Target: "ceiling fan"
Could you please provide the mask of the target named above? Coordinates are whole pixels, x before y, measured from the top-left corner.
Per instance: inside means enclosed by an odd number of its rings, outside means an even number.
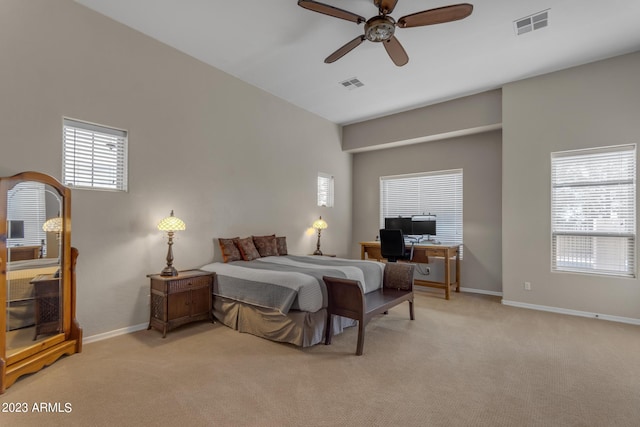
[[[472,13],[473,5],[466,3],[452,5],[423,11],[404,16],[396,21],[389,14],[393,12],[398,0],[373,0],[374,5],[379,8],[379,14],[367,20],[363,17],[348,11],[312,0],[298,0],[298,5],[302,7],[313,11],[360,24],[365,23],[364,34],[357,37],[341,47],[325,59],[324,63],[333,63],[358,46],[365,40],[382,43],[391,59],[398,66],[404,66],[409,60],[406,52],[394,34],[396,27],[405,28],[417,27],[449,22],[464,19]]]

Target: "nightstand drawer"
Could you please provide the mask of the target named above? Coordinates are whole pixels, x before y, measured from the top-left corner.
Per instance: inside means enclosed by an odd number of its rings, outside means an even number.
[[[168,293],[171,294],[204,287],[209,287],[212,283],[212,276],[201,276],[199,277],[194,277],[182,279],[174,280],[168,282]]]

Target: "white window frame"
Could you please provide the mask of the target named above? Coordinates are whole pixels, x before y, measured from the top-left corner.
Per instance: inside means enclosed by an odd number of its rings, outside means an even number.
[[[63,161],[62,168],[63,184],[73,188],[127,192],[128,187],[128,179],[127,174],[128,164],[128,135],[127,131],[72,119],[63,118]]]
[[[384,217],[409,217],[423,215],[436,215],[436,240],[448,244],[463,245],[463,169],[454,169],[410,174],[380,177],[380,228],[384,227]]]
[[[322,207],[334,207],[334,177],[330,174],[319,172],[317,179],[317,206]]]
[[[621,145],[551,153],[551,272],[567,272],[636,278],[636,144]]]

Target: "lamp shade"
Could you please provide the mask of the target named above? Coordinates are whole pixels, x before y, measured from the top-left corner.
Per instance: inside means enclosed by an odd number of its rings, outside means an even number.
[[[323,220],[321,216],[320,217],[320,218],[313,223],[312,228],[319,230],[325,229],[328,227],[327,223]]]
[[[43,231],[48,232],[61,232],[62,230],[62,218],[60,217],[49,218],[42,226]]]
[[[186,229],[186,224],[180,219],[174,216],[174,213],[172,209],[170,216],[163,219],[159,222],[157,228],[162,231],[181,231]]]

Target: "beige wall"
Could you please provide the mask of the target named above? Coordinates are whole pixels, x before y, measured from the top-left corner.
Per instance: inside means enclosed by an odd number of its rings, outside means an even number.
[[[344,256],[350,251],[351,215],[351,156],[341,151],[340,127],[302,110],[68,0],[3,0],[0,4],[0,177],[28,170],[40,171],[61,179],[61,125],[64,116],[129,130],[129,193],[120,193],[73,190],[72,244],[79,249],[77,315],[86,337],[148,322],[148,274],[162,270],[167,247],[165,238],[154,226],[172,210],[187,223],[187,230],[178,234],[174,244],[175,266],[179,269],[193,268],[221,257],[214,238],[276,233],[287,236],[290,252],[304,254],[315,250],[315,236],[306,234],[308,226],[321,214],[330,226],[323,234],[322,250]],[[336,178],[335,209],[316,208],[316,181],[318,172],[332,173]]]
[[[640,53],[634,53],[506,85],[503,89],[503,277],[504,300],[635,319],[640,319],[640,284],[638,280],[565,273],[550,273],[550,154],[557,151],[640,142]],[[532,291],[523,290],[523,281],[531,281]]]
[[[501,112],[501,90],[497,89],[412,110],[345,126],[343,130],[343,150],[351,152],[355,152],[386,148],[430,141],[500,129],[502,117]]]
[[[353,154],[353,233],[352,256],[359,256],[359,241],[374,240],[380,227],[379,218],[379,177],[382,176],[463,168],[463,200],[464,208],[463,223],[464,257],[461,268],[462,278],[462,287],[497,293],[502,291],[501,278],[501,131],[492,131],[479,134],[388,149]],[[432,261],[432,276],[442,279],[442,262]]]

